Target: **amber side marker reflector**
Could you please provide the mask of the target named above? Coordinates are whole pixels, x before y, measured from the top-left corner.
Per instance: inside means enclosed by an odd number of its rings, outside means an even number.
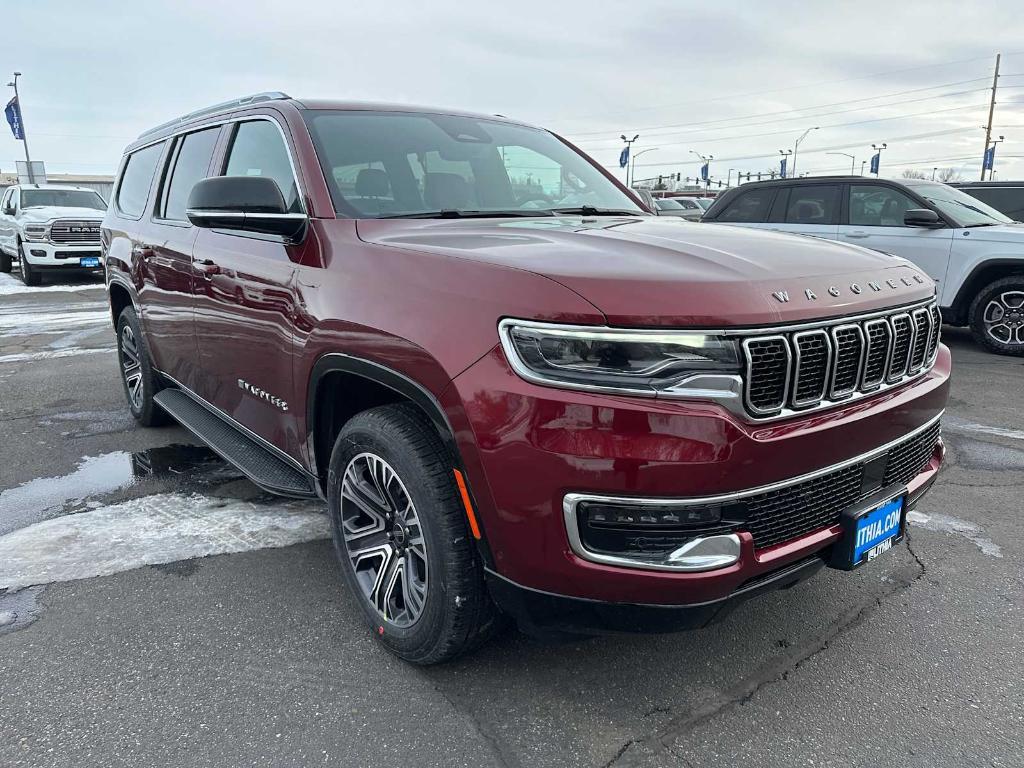
[[[473,537],[479,541],[481,538],[481,533],[472,506],[464,479],[463,474],[457,469],[453,469],[454,473],[470,526]]]

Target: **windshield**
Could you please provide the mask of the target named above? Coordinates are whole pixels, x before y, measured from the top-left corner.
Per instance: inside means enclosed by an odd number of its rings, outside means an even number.
[[[585,209],[586,214],[608,211],[642,214],[644,210],[583,157],[547,131],[489,120],[437,114],[312,110],[304,113],[338,213],[357,218],[378,218],[466,213],[483,213],[508,216],[551,215],[560,209]]]
[[[968,227],[1012,223],[1013,220],[979,200],[959,190],[944,184],[921,184],[910,187],[918,194],[937,208],[940,212],[954,220],[960,227]]]
[[[664,199],[659,199],[655,201],[657,206],[660,210],[678,210],[684,208],[681,204],[674,200]]]
[[[98,193],[90,190],[39,189],[21,189],[21,207],[26,208],[46,206],[47,207],[68,207],[89,208],[101,211],[105,211],[107,207],[106,203]]]

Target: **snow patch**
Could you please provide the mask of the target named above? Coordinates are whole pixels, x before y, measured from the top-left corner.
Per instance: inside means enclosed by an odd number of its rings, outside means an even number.
[[[107,575],[146,566],[214,555],[285,546],[330,537],[329,522],[319,502],[291,501],[271,505],[185,494],[170,493],[148,496],[38,523],[0,537],[0,590]]]
[[[951,516],[939,514],[928,514],[910,510],[907,515],[907,520],[916,526],[932,531],[955,534],[962,536],[975,544],[983,554],[998,558],[1002,557],[1000,547],[989,539],[980,535],[982,529],[976,524]]]
[[[14,353],[6,355],[0,355],[0,364],[71,357],[75,356],[116,351],[114,348],[63,348],[65,349],[47,350],[36,352]]]
[[[26,286],[19,279],[8,273],[0,273],[0,295],[27,294],[53,292],[71,292],[85,290],[104,290],[104,285],[84,282],[78,285],[74,284],[69,285],[47,284],[35,287]]]

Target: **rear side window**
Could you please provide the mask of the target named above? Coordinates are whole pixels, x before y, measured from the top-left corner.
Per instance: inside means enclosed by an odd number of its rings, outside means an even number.
[[[289,212],[301,212],[298,188],[292,169],[286,145],[277,125],[265,119],[239,123],[233,139],[225,172],[229,176],[259,176],[271,178],[277,182]]]
[[[819,185],[811,186],[798,186],[791,188],[786,214],[785,222],[791,224],[799,224],[820,225],[835,224],[838,220],[837,214],[840,195],[840,190],[839,186]]]
[[[762,223],[766,221],[776,190],[771,188],[760,188],[741,193],[722,213],[718,215],[716,220],[720,222],[743,223]]]
[[[125,166],[118,188],[116,202],[118,210],[125,215],[137,219],[141,217],[145,208],[157,164],[165,144],[161,142],[140,150],[130,155]]]
[[[186,221],[185,213],[188,197],[194,185],[207,176],[220,129],[218,127],[188,134],[178,140],[168,181],[165,186],[165,190],[160,217],[177,221]]]
[[[968,188],[961,187],[962,191],[980,200],[1016,221],[1024,221],[1024,187],[998,187],[982,188],[978,187]]]

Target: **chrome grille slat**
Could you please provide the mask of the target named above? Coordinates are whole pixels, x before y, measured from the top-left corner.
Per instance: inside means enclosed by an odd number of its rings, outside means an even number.
[[[87,244],[92,245],[100,243],[100,221],[65,219],[58,219],[50,225],[50,239],[52,243],[65,245],[70,244]]]
[[[863,319],[822,321],[819,328],[804,323],[788,331],[780,327],[760,337],[754,331],[741,342],[745,357],[744,399],[747,412],[758,418],[779,417],[804,409],[824,407],[841,400],[898,385],[930,368],[937,356],[941,319],[936,302],[869,315]]]

